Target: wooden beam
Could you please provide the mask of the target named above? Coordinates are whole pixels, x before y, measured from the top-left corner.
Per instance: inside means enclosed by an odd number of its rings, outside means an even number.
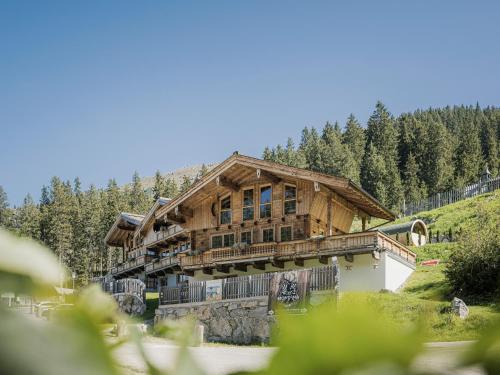
[[[213,270],[210,268],[203,268],[202,271],[202,273],[207,275],[211,275],[213,274]]]
[[[239,192],[241,186],[228,178],[224,176],[218,176],[216,179],[216,184],[220,186],[226,187],[235,192]]]
[[[173,215],[169,213],[167,216],[166,221],[167,221],[174,224],[185,224],[185,219],[181,217],[173,216]]]
[[[255,262],[252,264],[254,268],[260,270],[264,271],[265,269],[265,263],[261,262]]]
[[[300,258],[298,258],[294,260],[294,264],[299,267],[304,267],[304,259]]]
[[[272,182],[276,184],[282,181],[282,179],[274,174],[267,171],[261,169],[257,169],[257,178],[264,177],[268,179]]]
[[[240,264],[236,263],[238,264],[233,264],[233,267],[235,271],[247,272],[247,265],[245,264]]]
[[[284,261],[280,261],[276,260],[272,262],[272,265],[273,267],[283,269],[284,267]]]
[[[328,199],[327,206],[327,235],[332,237],[333,233],[333,197],[332,193],[329,193],[327,199]]]
[[[230,271],[230,270],[229,266],[225,265],[217,265],[216,267],[216,271],[222,273],[228,274]]]
[[[329,257],[327,256],[320,256],[319,258],[319,262],[322,264],[328,264],[328,261]]]

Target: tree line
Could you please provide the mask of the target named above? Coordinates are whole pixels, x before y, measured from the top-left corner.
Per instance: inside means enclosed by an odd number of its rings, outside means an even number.
[[[397,209],[403,201],[415,201],[426,196],[476,181],[486,164],[494,176],[499,170],[500,109],[494,107],[460,106],[421,110],[394,117],[382,103],[378,102],[365,127],[352,114],[348,117],[345,126],[341,127],[338,122],[325,124],[321,130],[311,127],[304,127],[298,147],[290,137],[285,145],[264,148],[263,158],[284,164],[330,174],[348,177],[360,185],[389,208]],[[18,233],[42,242],[54,251],[64,264],[77,274],[79,282],[86,283],[92,276],[105,272],[118,257],[119,252],[104,245],[103,239],[120,212],[146,213],[158,197],[174,197],[189,187],[193,181],[185,175],[180,186],[171,178],[165,178],[157,170],[153,188],[145,190],[138,172],[133,175],[131,183],[120,188],[114,179],[109,180],[106,188],[100,189],[92,185],[84,192],[77,177],[72,183],[53,176],[49,185],[42,188],[40,202],[35,202],[29,194],[20,207],[9,207],[7,196],[0,185],[0,225]],[[204,164],[195,179],[209,172]]]
[[[105,245],[104,238],[120,212],[129,212],[143,214],[147,212],[158,197],[173,197],[190,187],[193,181],[188,176],[184,176],[179,187],[174,178],[167,178],[157,171],[152,189],[144,189],[140,176],[135,171],[131,183],[119,188],[115,179],[110,179],[105,189],[99,189],[92,185],[86,190],[82,191],[80,179],[76,178],[73,182],[63,181],[57,177],[52,177],[49,186],[42,186],[40,202],[36,203],[29,193],[24,199],[23,204],[19,207],[10,207],[4,189],[0,185],[0,226],[15,232],[21,236],[33,238],[49,247],[70,270],[75,273],[80,284],[87,284],[92,277],[106,273],[109,268],[120,257],[120,252]],[[209,170],[204,164],[196,177],[200,177]]]
[[[500,150],[499,146],[500,132],[500,109],[495,107],[459,106],[420,110],[410,113],[404,113],[397,117],[393,116],[382,103],[378,102],[365,127],[351,113],[342,129],[338,122],[333,123],[327,122],[321,130],[311,127],[305,127],[302,131],[300,143],[296,148],[291,137],[284,146],[266,147],[263,153],[263,158],[292,166],[309,169],[315,171],[347,177],[360,185],[383,204],[396,211],[401,207],[403,200],[414,202],[433,194],[469,184],[477,181],[487,165],[493,176],[499,173]]]

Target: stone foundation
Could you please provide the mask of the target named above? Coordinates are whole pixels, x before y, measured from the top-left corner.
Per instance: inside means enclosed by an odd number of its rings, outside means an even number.
[[[204,326],[204,341],[213,342],[219,342],[237,344],[257,344],[269,342],[271,327],[274,322],[274,317],[268,315],[268,297],[253,297],[255,298],[227,300],[212,302],[203,302],[172,305],[162,305],[156,311],[155,321],[157,322],[162,319],[178,319],[188,315],[194,316],[200,324]]]
[[[237,344],[260,344],[269,342],[272,328],[276,317],[268,315],[268,296],[249,298],[207,302],[201,302],[159,306],[155,313],[155,323],[163,319],[175,320],[189,315],[195,317],[199,323],[204,326],[204,341]],[[309,302],[310,308],[335,298],[337,294],[333,291],[320,291],[311,293]]]
[[[126,293],[117,293],[112,295],[117,302],[119,307],[120,311],[130,315],[135,316],[142,315],[146,310],[146,306],[144,302],[137,296],[132,294]]]

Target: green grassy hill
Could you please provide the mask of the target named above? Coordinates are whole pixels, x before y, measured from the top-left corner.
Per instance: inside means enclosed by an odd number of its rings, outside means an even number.
[[[410,248],[418,255],[418,261],[430,259],[441,259],[441,264],[437,266],[423,266],[419,265],[398,295],[392,295],[381,297],[387,299],[387,310],[397,319],[424,319],[428,328],[428,339],[432,341],[444,341],[467,340],[478,338],[482,330],[487,328],[494,320],[500,319],[500,301],[494,301],[481,305],[469,305],[470,313],[468,319],[462,320],[450,313],[450,304],[452,297],[444,272],[447,260],[457,246],[456,242],[430,244],[422,247],[414,247]],[[500,223],[500,190],[436,209],[420,213],[411,217],[400,218],[397,222],[402,223],[417,218],[423,219],[435,234],[438,230],[444,233],[451,229],[467,228],[474,222],[476,209],[480,205]]]

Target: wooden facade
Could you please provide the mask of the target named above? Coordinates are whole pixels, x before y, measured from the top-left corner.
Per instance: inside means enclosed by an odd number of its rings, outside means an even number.
[[[139,224],[125,236],[117,234],[119,224],[114,225],[107,237],[108,245],[122,244],[126,248],[125,261],[113,270],[115,276],[125,277],[143,272],[142,276],[154,278],[176,273],[207,278],[283,269],[288,263],[295,267],[303,267],[306,260],[326,264],[332,256],[365,252],[390,251],[406,262],[414,264],[416,256],[401,244],[378,232],[364,232],[360,234],[349,234],[354,217],[361,217],[364,227],[371,216],[392,220],[395,216],[367,193],[348,179],[317,173],[244,156],[235,153],[194,184],[185,192],[172,200],[161,198]]]

